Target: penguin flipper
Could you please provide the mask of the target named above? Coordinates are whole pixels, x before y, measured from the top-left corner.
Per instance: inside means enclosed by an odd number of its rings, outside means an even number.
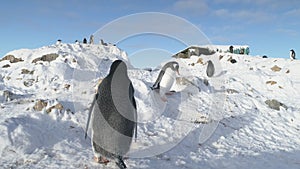
[[[85,136],[85,140],[87,137],[87,133],[90,121],[91,114],[94,107],[95,101],[96,101],[98,97],[98,93],[97,93],[93,100],[89,110],[87,124],[86,125]]]
[[[161,70],[158,76],[158,77],[152,87],[149,88],[153,89],[151,90],[158,89],[160,88],[160,83],[164,74],[165,74],[165,71],[163,70]]]

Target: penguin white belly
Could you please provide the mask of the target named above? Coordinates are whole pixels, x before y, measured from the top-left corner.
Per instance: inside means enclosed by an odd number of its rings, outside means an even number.
[[[176,77],[176,75],[174,71],[170,69],[167,69],[162,78],[160,84],[160,94],[163,95],[167,92],[169,92],[175,81]]]

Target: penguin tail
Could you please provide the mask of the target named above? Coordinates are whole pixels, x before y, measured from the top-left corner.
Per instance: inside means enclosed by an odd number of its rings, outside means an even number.
[[[116,163],[119,168],[122,169],[126,169],[127,167],[123,160],[124,159],[120,156],[118,156],[117,161]]]
[[[158,91],[160,89],[157,85],[157,87],[152,86],[152,87],[149,88],[154,91]]]

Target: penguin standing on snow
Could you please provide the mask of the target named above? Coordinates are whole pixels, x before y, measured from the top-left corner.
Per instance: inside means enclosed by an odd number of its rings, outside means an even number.
[[[90,44],[94,44],[94,37],[95,36],[91,35],[89,41]]]
[[[292,48],[290,51],[290,57],[292,60],[296,59],[296,55],[294,50]]]
[[[87,125],[88,128],[91,116],[92,120],[92,134],[91,138],[94,155],[94,160],[99,163],[107,164],[109,161],[107,158],[116,160],[116,164],[122,169],[127,167],[126,166],[123,160],[123,156],[128,152],[131,144],[134,131],[135,131],[135,139],[137,135],[137,118],[136,103],[134,97],[134,88],[127,74],[127,66],[123,61],[117,60],[111,65],[109,74],[104,78],[98,88],[97,93],[92,103],[92,107],[90,109]],[[86,129],[86,135],[87,137],[87,128]]]
[[[87,39],[85,37],[83,40],[83,44],[87,44]]]
[[[206,73],[208,77],[212,77],[214,74],[215,70],[214,65],[210,59],[208,62]]]
[[[162,68],[158,76],[156,81],[152,87],[150,88],[153,90],[157,90],[162,98],[162,99],[165,103],[167,100],[166,96],[164,95],[168,92],[169,92],[176,79],[176,72],[179,76],[179,65],[177,62],[173,61],[165,64]]]

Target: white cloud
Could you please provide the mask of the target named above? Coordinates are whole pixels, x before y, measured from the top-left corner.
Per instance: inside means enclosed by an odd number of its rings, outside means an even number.
[[[215,10],[214,13],[216,16],[221,17],[226,17],[230,16],[230,14],[228,10],[226,9],[218,9],[220,10]]]
[[[284,14],[287,16],[299,17],[300,15],[300,8],[298,9],[294,9],[287,12]]]
[[[227,1],[221,0],[214,0],[213,2],[217,4],[228,4],[228,3],[240,5],[243,4],[252,4],[256,5],[271,4],[275,2],[271,0],[241,0],[243,1],[239,0],[225,0]]]
[[[299,34],[299,32],[292,29],[280,28],[278,29],[276,29],[275,32],[281,33],[285,34],[289,36],[298,36]]]
[[[213,14],[218,17],[229,19],[238,20],[236,21],[241,21],[244,23],[257,23],[266,22],[270,22],[275,18],[271,14],[263,11],[256,11],[244,10],[234,11],[230,11],[226,9],[220,9],[213,11]]]
[[[209,8],[205,1],[193,0],[177,0],[173,5],[173,10],[180,12],[187,12],[191,14],[198,14],[202,15],[207,13],[209,9]]]

